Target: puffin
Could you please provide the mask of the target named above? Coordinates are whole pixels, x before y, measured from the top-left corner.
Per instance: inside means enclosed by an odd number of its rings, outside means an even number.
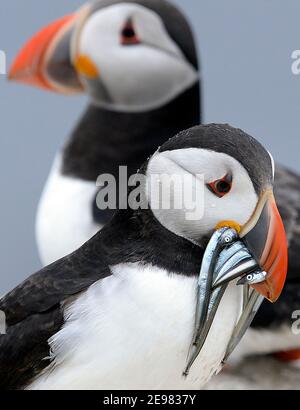
[[[7,334],[0,336],[0,384],[2,389],[52,390],[65,389],[199,389],[221,368],[226,351],[241,312],[243,288],[233,279],[228,285],[218,308],[203,347],[188,374],[183,374],[195,323],[195,302],[199,271],[207,245],[217,226],[233,226],[266,273],[262,282],[252,285],[253,291],[273,302],[277,300],[284,284],[287,267],[287,246],[284,228],[273,194],[273,163],[269,153],[257,140],[240,130],[225,124],[209,124],[197,126],[182,132],[162,145],[141,167],[135,178],[145,182],[140,187],[140,206],[118,210],[107,224],[78,250],[35,273],[0,300],[0,309],[6,314]],[[192,219],[189,206],[165,208],[160,192],[164,195],[166,187],[160,180],[165,176],[188,178],[189,186],[203,207],[203,213]],[[171,205],[176,202],[178,191],[172,183],[168,192]],[[152,181],[156,181],[158,189],[152,189]],[[183,200],[188,191],[183,190]]]
[[[193,36],[189,23],[183,15],[174,5],[164,0],[97,0],[84,5],[81,9],[50,24],[33,37],[18,54],[10,69],[9,79],[56,92],[71,95],[83,93],[89,96],[89,105],[73,132],[56,156],[38,207],[36,222],[36,235],[40,257],[43,264],[47,265],[75,250],[93,236],[113,216],[113,209],[99,209],[95,200],[101,187],[95,185],[99,175],[110,174],[119,182],[119,167],[127,166],[128,177],[136,172],[141,162],[151,155],[157,147],[180,131],[201,123],[200,96],[200,77],[197,53]],[[120,202],[126,198],[126,194],[121,194]]]

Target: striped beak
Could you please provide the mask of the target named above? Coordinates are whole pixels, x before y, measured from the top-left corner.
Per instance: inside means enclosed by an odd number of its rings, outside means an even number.
[[[85,74],[88,78],[97,77],[98,73],[94,64],[85,56],[81,55],[77,56],[76,53],[79,35],[83,24],[90,10],[90,5],[82,7],[78,12],[59,19],[43,28],[28,41],[18,54],[11,67],[9,73],[9,80],[18,82],[44,89],[65,94],[84,93],[84,88],[79,76]]]
[[[275,302],[281,294],[286,279],[288,264],[288,252],[287,241],[284,226],[276,204],[273,192],[270,190],[264,193],[261,197],[254,213],[250,220],[242,229],[240,235],[247,247],[254,257],[261,268],[266,272],[266,276],[263,282],[251,285],[255,290],[271,302]]]

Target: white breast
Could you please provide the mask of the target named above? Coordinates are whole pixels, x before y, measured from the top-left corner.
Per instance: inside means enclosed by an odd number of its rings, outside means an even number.
[[[93,236],[101,227],[94,223],[92,216],[92,204],[96,194],[96,183],[85,181],[76,178],[64,176],[60,173],[61,167],[61,154],[58,154],[54,162],[50,175],[43,192],[38,209],[36,225],[36,233],[38,246],[41,259],[44,265],[47,265],[74,251]]]
[[[127,264],[113,267],[113,275],[96,283],[71,304],[65,312],[67,320],[62,330],[51,339],[50,344],[54,359],[54,367],[50,368],[31,385],[29,389],[198,389],[218,370],[235,323],[241,308],[241,288],[234,285],[229,286],[222,301],[205,345],[188,377],[184,378],[182,374],[185,367],[193,330],[196,288],[196,279],[172,274],[151,266],[143,267],[137,264]]]

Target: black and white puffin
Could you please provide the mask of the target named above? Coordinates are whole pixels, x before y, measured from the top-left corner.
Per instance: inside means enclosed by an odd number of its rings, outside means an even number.
[[[277,299],[283,287],[287,266],[287,250],[283,225],[274,201],[272,162],[270,155],[257,141],[240,130],[226,125],[211,124],[192,128],[169,140],[145,163],[140,172],[147,181],[164,175],[191,176],[196,188],[199,174],[204,178],[200,194],[204,208],[204,216],[192,221],[186,216],[190,209],[184,208],[167,211],[156,204],[161,203],[156,190],[150,190],[145,182],[144,192],[148,208],[119,210],[105,227],[78,250],[36,273],[0,300],[0,309],[7,315],[7,334],[0,336],[0,387],[8,389],[199,389],[220,367],[229,341],[242,308],[241,287],[232,281],[228,286],[217,312],[205,343],[188,376],[183,375],[195,321],[195,296],[199,271],[205,247],[216,226],[222,223],[240,226],[240,235],[251,248],[254,255],[262,261],[261,266],[268,272],[265,280],[254,288],[272,302]],[[170,192],[171,203],[175,202],[178,191],[173,187]]]
[[[37,218],[37,239],[40,255],[44,264],[48,264],[78,248],[98,231],[111,217],[112,211],[99,211],[94,202],[98,189],[95,183],[99,174],[110,173],[118,179],[119,166],[127,165],[129,175],[135,173],[139,166],[157,147],[180,131],[200,123],[200,86],[198,60],[193,36],[188,22],[177,8],[165,0],[96,0],[82,7],[78,12],[54,22],[31,39],[17,57],[10,70],[9,79],[67,94],[86,93],[91,97],[90,105],[61,152],[58,153],[40,202]]]

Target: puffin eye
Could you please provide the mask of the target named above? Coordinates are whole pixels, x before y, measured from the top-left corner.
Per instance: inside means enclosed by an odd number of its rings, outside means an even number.
[[[134,25],[132,19],[129,19],[126,23],[121,32],[121,44],[124,45],[133,45],[140,44],[140,42],[141,42],[136,33]]]
[[[221,199],[224,196],[228,193],[229,193],[232,187],[232,176],[231,176],[227,174],[222,178],[207,184],[208,189]]]

